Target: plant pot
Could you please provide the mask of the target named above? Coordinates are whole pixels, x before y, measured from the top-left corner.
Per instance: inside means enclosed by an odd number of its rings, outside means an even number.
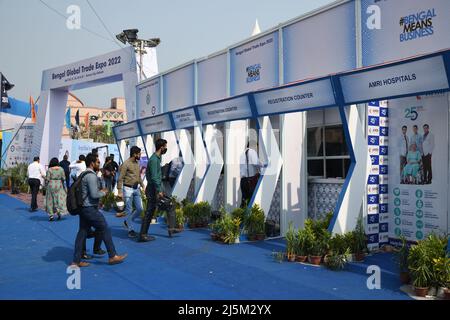
[[[296,261],[299,262],[305,262],[307,260],[308,256],[302,256],[296,255]]]
[[[256,240],[259,241],[266,239],[265,238],[265,234],[257,234],[256,236]]]
[[[402,284],[409,284],[411,279],[410,278],[409,272],[400,272],[400,280]]]
[[[309,262],[314,265],[320,265],[322,258],[322,256],[309,256]]]
[[[450,300],[450,288],[444,288],[444,293],[443,298],[446,300]]]
[[[295,262],[296,260],[296,255],[294,254],[287,254],[288,260],[290,262]]]
[[[414,287],[414,289],[416,296],[423,297],[424,297],[428,294],[429,288],[430,287]]]
[[[364,253],[355,253],[354,256],[354,261],[359,262],[360,262],[364,261],[365,255]]]
[[[250,234],[248,236],[248,240],[251,241],[256,241],[256,235]]]

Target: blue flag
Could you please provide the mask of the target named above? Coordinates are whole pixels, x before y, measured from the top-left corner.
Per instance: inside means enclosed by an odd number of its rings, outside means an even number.
[[[65,119],[66,123],[66,128],[69,129],[71,128],[71,119],[70,108],[67,109],[69,110],[67,110]]]

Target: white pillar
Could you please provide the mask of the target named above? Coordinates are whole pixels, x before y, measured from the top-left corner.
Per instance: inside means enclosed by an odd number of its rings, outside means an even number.
[[[303,228],[305,219],[308,217],[308,195],[307,162],[307,140],[306,136],[307,132],[306,112],[300,112],[283,115],[281,129],[282,158],[287,160],[283,162],[282,179],[282,195],[281,226],[281,234],[284,235],[290,222],[292,221],[294,228]]]

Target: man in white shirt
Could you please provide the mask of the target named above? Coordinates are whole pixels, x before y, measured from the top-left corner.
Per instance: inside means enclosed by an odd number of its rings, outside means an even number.
[[[80,155],[79,158],[79,160],[73,163],[69,166],[69,168],[71,171],[71,177],[74,182],[78,177],[79,177],[82,172],[86,170],[85,157],[84,155]]]
[[[419,126],[415,125],[413,127],[413,133],[410,139],[411,144],[416,144],[417,148],[418,152],[419,151],[422,157],[423,153],[423,136],[418,133],[418,127]]]
[[[402,126],[402,134],[399,140],[398,141],[398,145],[400,152],[400,178],[402,175],[403,169],[407,162],[407,158],[406,158],[410,142],[409,138],[406,133],[407,133],[407,126],[403,125],[405,126]]]
[[[257,144],[254,140],[252,143],[249,142],[245,151],[240,158],[240,173],[241,179],[240,183],[241,191],[242,195],[241,208],[244,208],[250,201],[257,184],[259,178],[262,165],[255,150],[257,148]],[[254,145],[255,149],[249,147]]]
[[[38,207],[37,202],[37,196],[41,183],[41,179],[45,179],[45,171],[40,163],[39,157],[34,157],[33,161],[28,167],[27,173],[28,175],[28,184],[29,184],[32,196],[31,201],[31,205],[29,211],[33,212],[37,211]]]
[[[424,123],[423,128],[424,132],[422,145],[423,147],[422,163],[423,165],[424,183],[427,184],[431,184],[432,180],[432,154],[434,147],[434,136],[433,134],[429,132],[429,125]]]

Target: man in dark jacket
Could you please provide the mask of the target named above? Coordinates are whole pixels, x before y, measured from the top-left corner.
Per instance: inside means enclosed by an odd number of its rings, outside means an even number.
[[[70,170],[69,165],[70,167],[70,163],[68,160],[68,156],[64,154],[63,159],[59,164],[63,169],[65,173],[67,189],[68,188],[70,187]]]

